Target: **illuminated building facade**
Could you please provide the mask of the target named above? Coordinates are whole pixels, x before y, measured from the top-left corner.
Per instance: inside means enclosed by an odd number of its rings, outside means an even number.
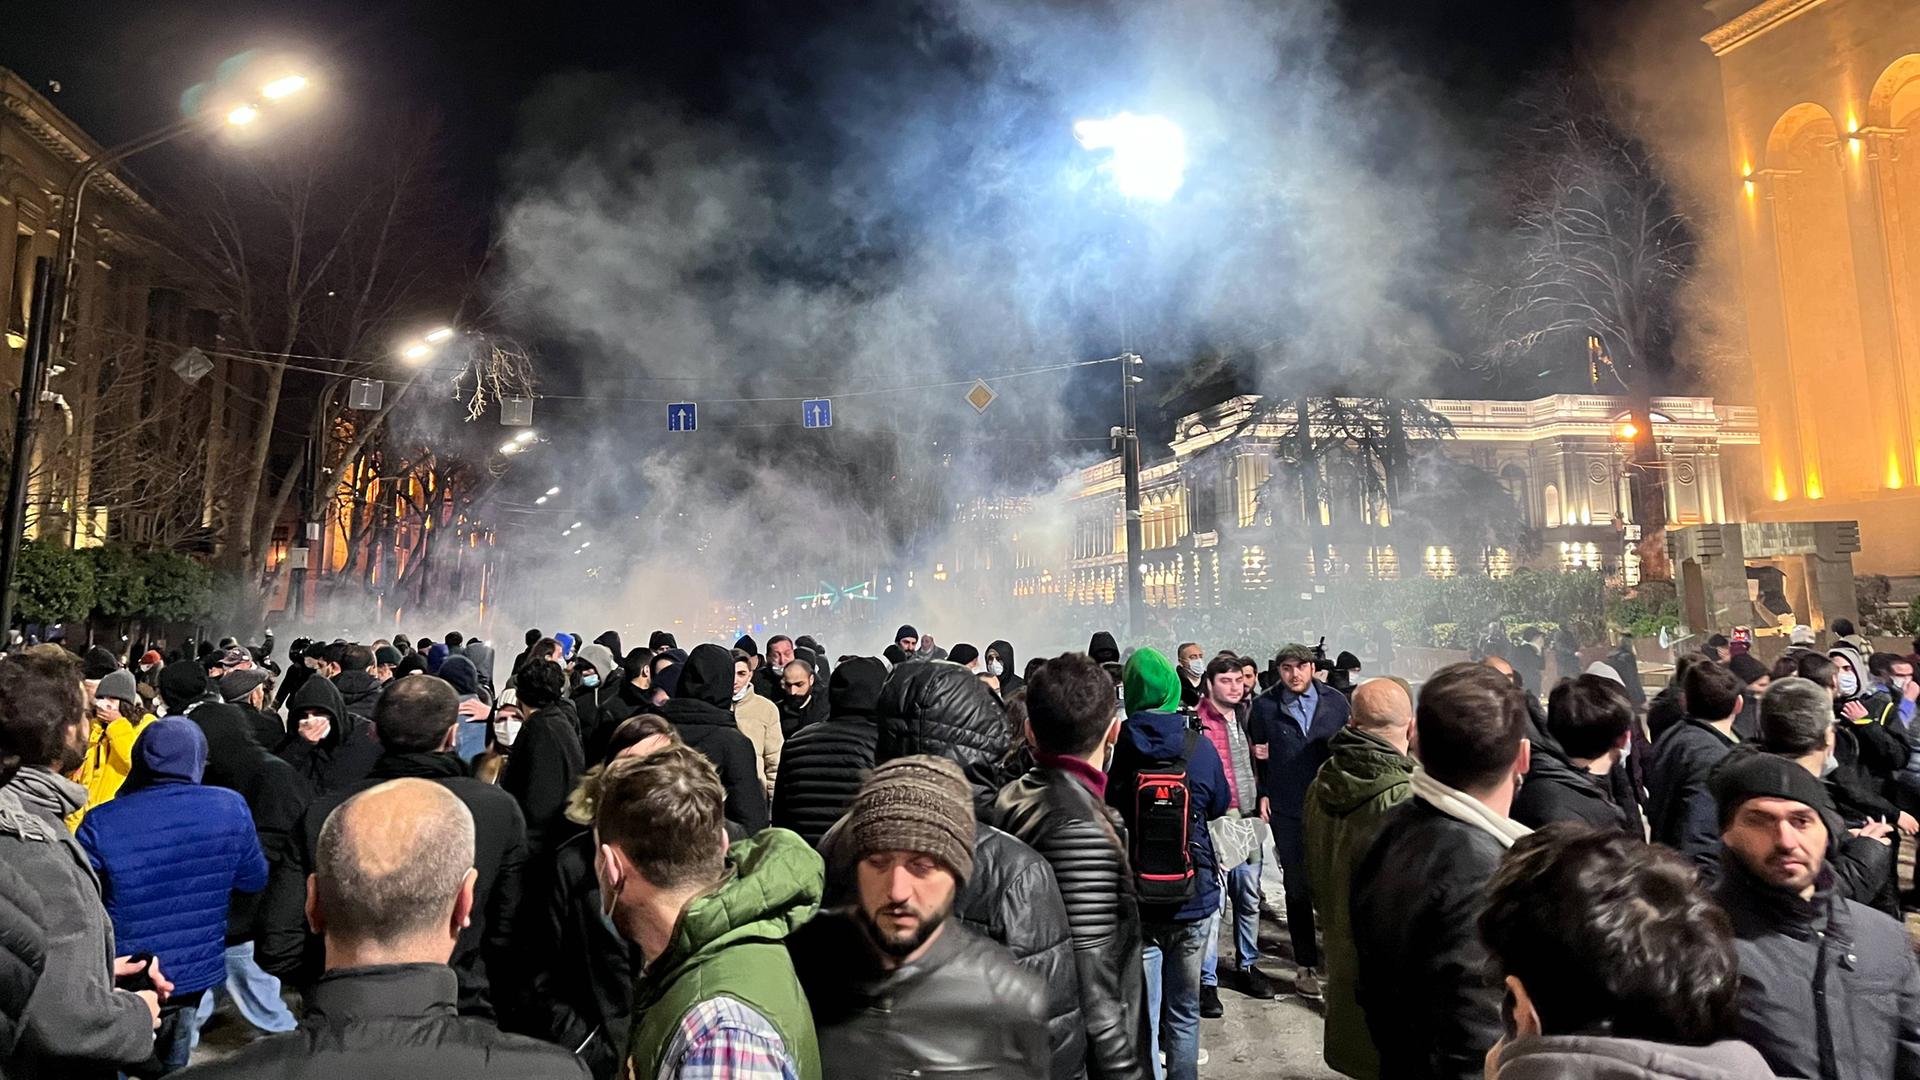
[[[1703,39],[1718,60],[1731,156],[1726,189],[1735,202],[1741,277],[1761,441],[1748,516],[1763,521],[1858,519],[1863,572],[1920,574],[1920,296],[1920,70],[1920,4],[1904,0],[1714,0],[1705,6],[1722,23]]]
[[[1509,493],[1534,543],[1526,550],[1491,547],[1468,551],[1410,539],[1393,525],[1393,506],[1357,495],[1332,497],[1319,508],[1331,550],[1322,575],[1384,579],[1480,572],[1501,576],[1522,565],[1620,572],[1632,517],[1627,475],[1627,446],[1617,435],[1628,410],[1624,399],[1598,395],[1557,395],[1529,401],[1433,400],[1421,403],[1451,422],[1456,437],[1426,444],[1482,470]],[[1296,586],[1314,575],[1315,559],[1301,523],[1303,508],[1285,497],[1283,446],[1291,412],[1254,396],[1240,396],[1180,419],[1170,457],[1142,469],[1143,562],[1149,606],[1165,608],[1218,607],[1241,594]],[[1117,457],[1083,469],[1067,485],[1066,510],[1036,509],[1014,529],[1014,598],[1100,606],[1125,599],[1125,541],[1120,464]],[[1750,470],[1759,446],[1755,409],[1697,397],[1655,398],[1653,412],[1672,527],[1739,521],[1745,508],[1727,477]],[[1354,492],[1330,477],[1329,490]],[[1338,454],[1328,457],[1327,469],[1339,470]],[[1417,475],[1405,481],[1410,493],[1420,483]]]

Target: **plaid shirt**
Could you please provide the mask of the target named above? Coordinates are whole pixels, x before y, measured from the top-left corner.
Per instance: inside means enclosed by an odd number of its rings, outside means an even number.
[[[787,1053],[781,1036],[766,1018],[737,999],[718,996],[699,1003],[684,1016],[666,1054],[656,1080],[798,1080],[798,1068]]]

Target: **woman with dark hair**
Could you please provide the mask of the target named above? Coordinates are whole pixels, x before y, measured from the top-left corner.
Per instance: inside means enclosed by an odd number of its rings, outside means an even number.
[[[516,927],[527,943],[528,967],[523,996],[505,1025],[511,1030],[565,1046],[587,1064],[596,1080],[610,1080],[618,1074],[629,1032],[635,978],[645,961],[602,914],[602,900],[594,866],[594,836],[590,829],[582,829],[556,846],[550,859],[537,860],[531,868],[527,902]],[[581,778],[568,802],[565,819],[573,826],[590,825],[600,776],[608,763],[625,756],[645,756],[681,742],[668,721],[655,714],[640,714],[621,721],[610,731],[603,756]]]
[[[1614,830],[1560,823],[1520,838],[1508,850],[1491,880],[1478,926],[1495,974],[1504,981],[1503,1034],[1487,1057],[1486,1077],[1506,1080],[1604,1076],[1761,1080],[1773,1075],[1758,1050],[1734,1037],[1740,970],[1729,918],[1703,890],[1689,865],[1677,856]]]
[[[516,689],[518,705],[526,712],[525,721],[511,743],[498,785],[516,798],[526,818],[529,860],[544,856],[567,830],[562,815],[575,783],[584,766],[584,753],[573,712],[566,697],[568,679],[558,663],[538,658],[521,671]]]

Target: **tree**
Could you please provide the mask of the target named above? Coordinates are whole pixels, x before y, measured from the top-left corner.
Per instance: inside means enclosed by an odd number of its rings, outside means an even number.
[[[188,621],[205,617],[212,607],[212,573],[205,565],[189,557],[173,551],[157,550],[146,553],[143,558],[147,597],[145,614],[151,621],[166,622]]]
[[[137,617],[146,613],[149,601],[147,579],[148,563],[139,552],[123,544],[112,543],[84,550],[92,563],[94,583],[93,613],[106,621],[117,621]]]
[[[1538,346],[1597,340],[1601,349],[1593,362],[1601,379],[1616,384],[1629,402],[1631,452],[1628,463],[1634,518],[1643,530],[1640,552],[1643,577],[1670,578],[1665,542],[1665,483],[1651,415],[1651,398],[1664,391],[1676,365],[1674,352],[1684,287],[1696,269],[1698,256],[1694,227],[1651,150],[1629,131],[1626,99],[1589,75],[1564,78],[1532,101],[1515,147],[1511,264],[1488,286],[1493,342],[1487,360],[1496,367],[1524,357]]]
[[[33,539],[22,545],[16,573],[16,584],[19,593],[18,616],[23,622],[46,624],[82,619],[93,606],[95,585],[93,564],[84,551],[68,548],[48,539]]]

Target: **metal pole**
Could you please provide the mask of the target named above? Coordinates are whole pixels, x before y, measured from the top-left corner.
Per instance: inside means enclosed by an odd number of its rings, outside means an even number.
[[[36,258],[33,301],[29,318],[28,337],[23,359],[4,521],[0,521],[0,632],[9,643],[17,590],[15,571],[24,531],[30,460],[38,423],[40,390],[47,367],[54,311],[53,264],[46,256]]]
[[[1140,446],[1136,423],[1137,386],[1140,379],[1135,369],[1143,364],[1143,358],[1128,352],[1120,357],[1123,387],[1122,469],[1124,482],[1128,612],[1128,636],[1131,643],[1138,646],[1146,631],[1146,623],[1140,478]]]

